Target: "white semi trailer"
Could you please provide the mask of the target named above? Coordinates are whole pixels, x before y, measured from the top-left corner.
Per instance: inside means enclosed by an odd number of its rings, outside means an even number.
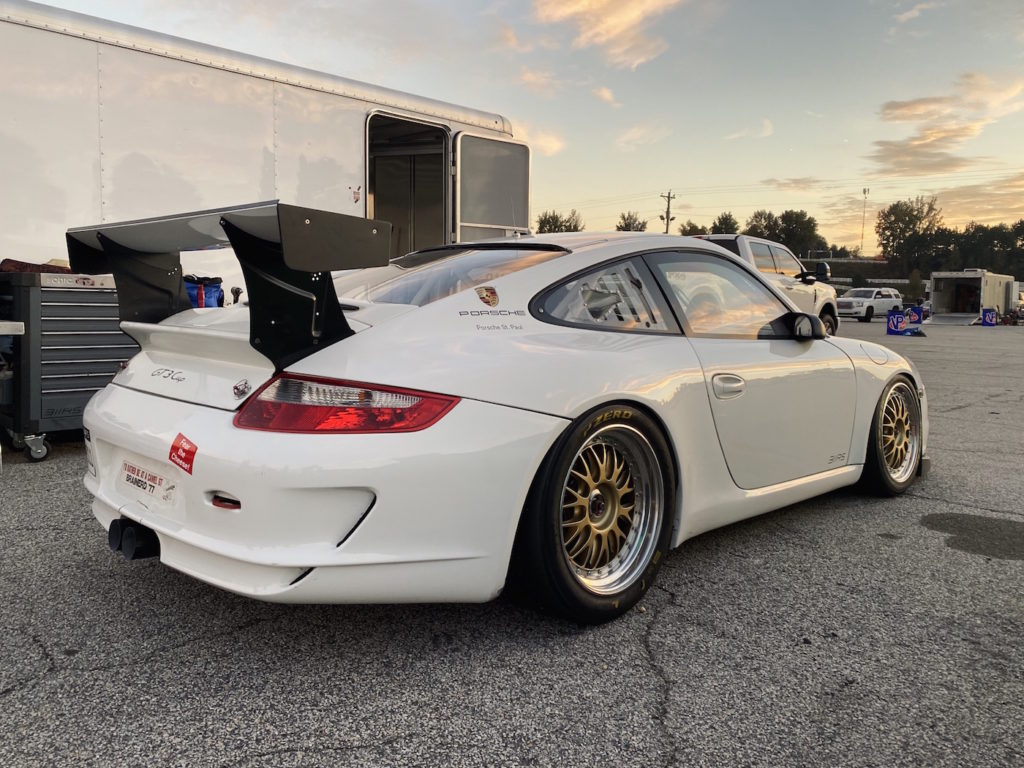
[[[982,308],[996,309],[1001,315],[1017,307],[1016,284],[1012,276],[998,274],[982,269],[968,269],[958,272],[933,272],[930,281],[930,299],[932,307],[932,322],[969,325],[980,321]]]
[[[278,199],[293,204],[392,222],[392,255],[443,243],[508,235],[529,230],[529,147],[514,140],[510,122],[499,116],[24,1],[0,0],[0,164],[5,182],[0,188],[0,257],[38,263],[66,258],[65,231],[70,227]]]

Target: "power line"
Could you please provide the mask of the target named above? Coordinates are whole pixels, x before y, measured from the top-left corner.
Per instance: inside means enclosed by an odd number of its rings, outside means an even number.
[[[670,189],[667,194],[659,195],[666,200],[666,207],[664,215],[659,215],[659,218],[665,222],[665,234],[669,234],[669,227],[671,222],[676,218],[671,216],[671,202],[675,197]]]
[[[870,179],[876,190],[897,189],[925,181],[930,182],[929,189],[950,182],[959,182],[956,186],[969,186],[961,182],[975,182],[1015,175],[1012,169],[982,171],[966,171],[955,174],[936,176],[930,175],[895,177],[884,179]],[[690,187],[672,185],[674,189],[680,189],[681,194],[690,197],[715,194],[750,192],[767,192],[771,194],[786,194],[787,190],[761,182]],[[654,190],[647,190],[606,197],[552,203],[556,208],[607,205],[621,205],[649,198],[658,192]],[[855,183],[860,184],[865,177],[848,177],[850,178],[817,179],[815,185],[802,191],[834,192]],[[851,198],[857,193],[850,192]]]

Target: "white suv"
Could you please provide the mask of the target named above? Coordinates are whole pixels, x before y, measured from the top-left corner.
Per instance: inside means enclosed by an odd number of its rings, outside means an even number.
[[[854,317],[860,322],[870,322],[873,317],[878,315],[885,317],[890,310],[902,310],[902,295],[894,288],[854,288],[845,293],[838,301],[838,307],[839,315],[845,317]]]
[[[835,289],[826,282],[830,277],[830,267],[824,262],[818,263],[816,273],[809,272],[787,247],[775,242],[741,234],[713,234],[698,236],[732,252],[760,271],[764,276],[780,288],[784,294],[791,299],[801,312],[817,315],[822,320],[829,335],[836,334],[839,324]]]

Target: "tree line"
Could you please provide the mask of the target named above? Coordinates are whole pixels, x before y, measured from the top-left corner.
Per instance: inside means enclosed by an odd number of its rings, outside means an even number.
[[[905,277],[915,274],[927,276],[934,271],[955,271],[975,267],[1024,278],[1024,218],[1013,224],[984,225],[973,221],[960,229],[944,226],[937,198],[920,196],[893,203],[878,212],[875,227],[881,256],[889,262],[884,276]],[[798,256],[806,258],[847,258],[859,255],[859,249],[831,245],[819,234],[816,219],[803,210],[786,210],[778,215],[762,208],[750,215],[743,229],[731,212],[722,212],[706,227],[689,220],[677,227],[680,235],[696,235],[741,233],[782,243]],[[584,229],[583,217],[574,209],[565,217],[554,210],[542,212],[537,219],[537,233],[580,231]],[[615,229],[619,231],[646,231],[648,222],[635,211],[621,212]]]
[[[935,271],[957,271],[968,268],[984,268],[997,273],[1024,277],[1024,218],[1012,224],[986,225],[971,221],[961,229],[944,226],[937,198],[919,196],[891,204],[878,213],[875,228],[882,256],[889,260],[889,272],[894,276],[908,276],[916,272],[926,276]]]
[[[680,235],[732,234],[739,233],[767,239],[784,244],[794,253],[800,256],[813,257],[823,251],[829,251],[833,257],[848,258],[857,254],[845,247],[829,246],[825,238],[819,234],[817,221],[804,210],[787,210],[778,215],[766,210],[759,210],[750,215],[743,229],[731,212],[723,212],[714,219],[709,227],[700,225],[689,219],[677,228]],[[552,210],[543,212],[538,216],[536,231],[542,233],[583,231],[584,223],[579,213],[574,208],[567,216]],[[648,220],[642,219],[637,211],[621,212],[615,230],[620,231],[647,231]]]

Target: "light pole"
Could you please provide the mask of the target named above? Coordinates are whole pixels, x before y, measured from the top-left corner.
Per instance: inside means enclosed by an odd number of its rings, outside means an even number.
[[[860,257],[864,259],[864,254],[863,250],[864,244],[864,237],[866,218],[866,205],[867,197],[870,191],[869,188],[864,187],[862,191],[864,199],[862,217],[862,231],[860,249]]]

